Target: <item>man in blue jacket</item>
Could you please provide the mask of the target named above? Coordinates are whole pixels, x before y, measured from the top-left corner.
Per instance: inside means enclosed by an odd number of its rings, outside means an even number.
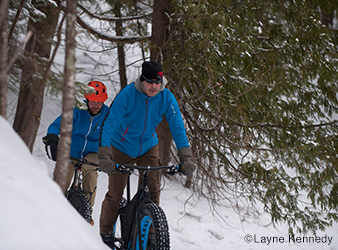
[[[98,164],[98,160],[97,153],[99,145],[100,133],[103,122],[109,111],[109,107],[104,104],[108,97],[105,85],[99,81],[92,81],[88,83],[89,87],[94,88],[94,93],[86,94],[85,95],[87,106],[87,110],[81,110],[74,107],[73,116],[73,126],[71,142],[70,156],[76,158],[80,159],[84,158],[94,163]],[[48,128],[46,136],[42,138],[47,150],[47,154],[52,160],[56,161],[58,142],[59,144],[59,138],[62,114],[53,121]],[[95,201],[98,173],[93,170],[97,167],[84,164],[82,165],[84,174],[83,179],[83,188],[93,207]],[[67,186],[70,185],[74,172],[74,165],[69,163],[67,178]],[[67,190],[63,190],[66,195]]]
[[[195,167],[193,160],[192,153],[187,140],[186,132],[177,101],[174,96],[165,86],[163,79],[162,67],[158,62],[148,61],[142,64],[142,75],[134,82],[125,87],[116,97],[110,108],[109,114],[103,125],[100,146],[98,152],[99,165],[102,171],[109,173],[115,170],[116,163],[120,164],[131,165],[136,164],[141,166],[145,166],[149,165],[154,167],[159,166],[159,153],[158,138],[156,132],[157,127],[165,115],[178,151],[178,155],[182,164],[181,171],[188,175],[194,171]],[[103,240],[108,246],[113,247],[112,229],[118,215],[119,203],[127,182],[127,176],[119,173],[109,174],[109,184],[108,191],[102,204],[100,219],[100,233]],[[158,172],[153,171],[148,174],[150,181],[150,197],[154,203],[159,204],[160,192],[160,176]]]

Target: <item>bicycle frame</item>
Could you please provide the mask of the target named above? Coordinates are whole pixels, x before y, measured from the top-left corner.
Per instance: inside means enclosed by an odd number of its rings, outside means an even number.
[[[98,167],[98,164],[91,162],[85,159],[80,159],[72,157],[70,157],[70,162],[75,165],[74,166],[74,175],[72,185],[71,183],[71,188],[72,188],[79,191],[83,191],[82,186],[82,181],[81,177],[82,173],[82,165],[84,164],[96,166]],[[75,159],[76,163],[74,164],[74,161]],[[98,170],[99,170],[99,168],[95,169]]]
[[[73,182],[71,186],[71,188],[75,188],[74,189],[82,191],[82,180],[81,176],[82,172],[81,168],[82,164],[78,162],[77,162],[74,167],[75,167],[74,173]]]
[[[92,211],[90,200],[86,195],[82,185],[82,165],[85,164],[89,165],[98,166],[98,165],[89,161],[85,159],[79,159],[71,157],[70,162],[75,165],[74,166],[74,174],[73,181],[70,188],[67,190],[66,197],[67,199],[80,214],[87,222],[91,223],[92,221],[91,215]],[[93,193],[89,192],[91,198],[92,194]]]
[[[135,169],[143,171],[143,181],[137,192],[133,197],[133,198],[139,195],[139,199],[136,202],[135,206],[136,208],[132,218],[124,218],[124,220],[132,220],[132,225],[129,231],[128,239],[116,239],[115,242],[119,242],[121,245],[121,247],[116,246],[116,249],[128,249],[132,244],[132,238],[129,236],[134,234],[137,229],[137,237],[138,249],[142,249],[141,233],[141,229],[140,220],[141,209],[144,205],[148,203],[153,203],[150,199],[150,194],[148,173],[151,171],[154,171],[166,169],[168,171],[165,173],[173,174],[177,172],[180,166],[171,165],[173,166],[164,166],[154,167],[146,166],[124,165],[117,165],[117,170],[112,173],[114,173],[118,171],[123,173],[128,174],[128,179],[126,188],[127,194],[127,204],[125,210],[130,204],[131,200],[131,196],[130,191],[131,193],[130,177],[132,173],[133,173]],[[121,231],[125,229],[121,228]],[[122,237],[126,237],[123,234]]]
[[[178,172],[179,166],[174,165],[170,166],[161,166],[157,167],[145,166],[129,165],[117,164],[116,168],[118,169],[122,167],[123,170],[117,170],[112,173],[114,173],[118,171],[128,173],[128,180],[126,188],[127,190],[127,204],[128,206],[131,199],[130,190],[130,177],[132,173],[133,173],[135,169],[142,171],[143,171],[143,180],[142,184],[140,188],[143,199],[149,198],[150,196],[149,188],[148,183],[149,185],[148,173],[151,171],[156,171],[165,169],[168,171],[165,173],[173,174],[177,172]]]

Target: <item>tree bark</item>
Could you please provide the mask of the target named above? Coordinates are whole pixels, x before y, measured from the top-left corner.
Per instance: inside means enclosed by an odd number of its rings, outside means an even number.
[[[45,87],[45,81],[39,79],[46,79],[43,76],[48,64],[45,59],[41,61],[41,58],[45,58],[49,59],[51,50],[51,43],[46,41],[53,39],[60,11],[52,3],[39,4],[38,1],[32,1],[33,5],[38,9],[45,14],[46,18],[42,19],[35,17],[36,22],[34,22],[30,19],[27,29],[33,31],[33,37],[28,42],[25,48],[26,60],[23,64],[22,68],[22,72],[19,97],[18,102],[17,109],[13,125],[14,130],[16,131],[27,145],[32,152],[40,121]]]
[[[333,28],[333,24],[334,16],[332,13],[327,13],[327,12],[323,10],[321,13],[320,18],[321,18],[321,22],[326,26],[331,29]]]
[[[122,43],[117,43],[118,58],[119,64],[119,70],[120,84],[122,90],[126,85],[127,87],[126,68],[125,61],[124,44]],[[121,17],[121,9],[122,5],[121,2],[117,1],[116,1],[114,5],[114,13],[116,17]],[[122,20],[121,22],[120,20],[115,22],[116,24],[116,35],[119,36],[123,37],[123,29]]]
[[[60,141],[58,150],[56,167],[54,175],[54,179],[59,185],[64,193],[65,193],[68,187],[66,185],[66,178],[70,153],[71,137],[73,125],[72,121],[73,121],[74,94],[75,90],[75,43],[76,29],[75,25],[76,19],[76,10],[77,0],[67,0],[67,17],[66,40],[66,53],[65,60],[63,98],[62,115],[60,133]]]
[[[8,18],[7,20],[8,15],[9,1],[7,0],[1,0],[0,3],[0,115],[7,119],[7,71],[6,71],[8,59],[8,38],[7,34],[8,26]]]
[[[160,62],[158,63],[162,63],[168,58],[165,48],[165,43],[167,39],[168,35],[169,20],[167,13],[170,13],[170,0],[164,0],[162,1],[154,1],[153,11],[152,28],[151,45],[151,49],[150,60]],[[164,117],[162,122],[158,125],[157,131],[159,142],[160,160],[162,165],[168,165],[170,158],[170,151],[172,139],[172,136],[169,128],[168,123]]]

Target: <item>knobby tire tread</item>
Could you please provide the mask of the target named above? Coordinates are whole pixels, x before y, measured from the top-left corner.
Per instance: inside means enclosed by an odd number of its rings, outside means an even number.
[[[75,189],[71,189],[69,190],[68,190],[66,195],[67,199],[80,214],[86,221],[90,223],[91,221],[91,216],[92,210],[90,201],[87,196],[80,191],[74,190]]]
[[[154,203],[146,203],[141,209],[140,216],[140,220],[141,222],[144,217],[149,216],[151,220],[151,223],[154,229],[155,237],[156,241],[155,248],[151,249],[152,250],[169,250],[170,248],[170,240],[169,229],[166,217],[164,212],[161,207]],[[138,249],[136,240],[137,236],[137,230],[134,231],[133,244],[133,249]],[[145,230],[141,228],[141,238],[145,237],[146,232]]]

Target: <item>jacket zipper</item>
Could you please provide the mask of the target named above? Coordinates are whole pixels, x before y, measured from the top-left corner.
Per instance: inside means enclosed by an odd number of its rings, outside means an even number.
[[[141,154],[142,148],[142,136],[144,135],[146,128],[146,124],[148,112],[148,98],[147,96],[146,103],[146,113],[144,123],[144,129],[141,135],[140,136],[139,141],[140,139],[140,148],[138,156],[142,155]]]
[[[93,117],[90,117],[90,124],[89,129],[86,135],[85,136],[85,141],[84,146],[81,152],[81,158],[83,158],[83,153],[86,147],[87,143],[87,138],[90,133],[92,125],[93,119]]]

